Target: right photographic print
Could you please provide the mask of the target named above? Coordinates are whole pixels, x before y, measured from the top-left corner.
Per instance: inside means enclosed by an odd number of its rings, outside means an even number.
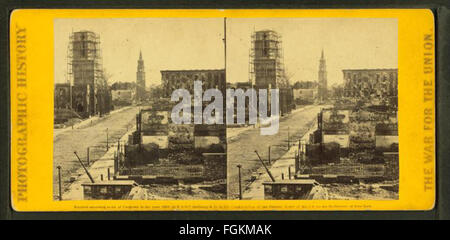
[[[398,21],[393,18],[229,18],[225,24],[227,100],[227,199],[262,200],[394,200],[399,198],[398,90]]]

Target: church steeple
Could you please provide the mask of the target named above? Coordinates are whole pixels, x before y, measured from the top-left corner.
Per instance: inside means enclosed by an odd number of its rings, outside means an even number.
[[[143,101],[145,98],[145,78],[144,61],[142,55],[142,51],[140,51],[139,56],[137,69],[136,78],[136,100],[141,101]]]
[[[140,72],[144,72],[144,61],[142,57],[142,51],[140,51],[139,55],[138,66],[137,71]]]
[[[324,55],[324,51],[322,48],[321,57],[319,63],[318,82],[318,96],[320,101],[323,101],[327,99],[327,80],[326,61]]]

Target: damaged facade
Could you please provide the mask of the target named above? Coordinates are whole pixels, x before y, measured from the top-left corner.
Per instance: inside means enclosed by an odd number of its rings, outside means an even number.
[[[398,144],[397,93],[397,69],[364,69],[362,70],[344,70],[345,90],[345,98],[341,99],[347,104],[336,104],[331,108],[322,109],[318,116],[317,130],[310,137],[310,142],[306,146],[306,158],[311,167],[307,172],[311,174],[336,174],[362,178],[371,177],[376,177],[380,179],[399,180],[394,178],[398,175]]]
[[[115,90],[112,90],[111,92],[113,105],[116,106],[124,106],[131,105],[133,101],[134,93],[134,91],[133,90],[125,89],[119,89]]]
[[[313,87],[309,88],[305,88],[293,89],[293,96],[295,100],[296,104],[300,105],[313,104],[317,98],[318,96],[318,88],[316,87]]]
[[[225,124],[189,124],[177,125],[173,124],[173,141],[179,141],[178,135],[183,136],[182,138],[187,140],[186,144],[187,148],[192,148],[202,153],[209,152],[217,152],[226,153],[226,128]],[[225,96],[226,87],[225,70],[220,69],[218,70],[195,70],[173,71],[161,71],[162,76],[162,80],[166,95],[166,97],[169,97],[173,90],[183,88],[188,90],[193,95],[193,91],[194,81],[201,81],[203,90],[204,91],[212,88],[217,89]],[[203,101],[202,111],[211,102]],[[175,147],[181,146],[177,142],[171,144]],[[192,108],[195,104],[191,104]],[[222,119],[225,119],[223,114]]]
[[[398,86],[398,69],[347,69],[343,70],[344,82],[344,96],[348,98],[361,100],[359,101],[369,102],[374,105],[393,105],[397,106]]]
[[[127,106],[132,105],[134,98],[135,100],[136,90],[136,83],[132,82],[116,82],[111,85],[111,89],[112,101],[114,106]]]
[[[55,84],[55,119],[58,118],[59,109],[67,109],[74,112],[75,115],[85,118],[99,114],[102,115],[110,112],[112,108],[112,100],[111,91],[104,76],[103,71],[99,36],[95,33],[90,31],[79,31],[71,34],[69,40],[67,55],[68,60],[67,75],[67,84]]]
[[[193,94],[194,81],[202,81],[204,89],[216,88],[225,93],[225,70],[181,70],[179,71],[161,71],[165,98],[153,101],[151,105],[142,109],[136,117],[136,131],[129,136],[128,144],[124,146],[124,156],[117,159],[118,175],[141,176],[138,182],[169,183],[175,183],[182,181],[186,183],[192,182],[219,181],[222,185],[226,184],[226,126],[222,124],[179,124],[173,123],[170,116],[172,108],[176,103],[170,101],[170,94],[176,89],[185,88]],[[204,107],[209,103],[204,103]]]
[[[272,30],[261,30],[253,33],[251,38],[250,61],[250,80],[254,85],[257,91],[260,89],[279,89],[279,103],[281,116],[282,115],[289,113],[295,106],[294,102],[293,91],[285,74],[284,64],[283,59],[284,61],[281,36],[276,32]],[[268,104],[269,110],[270,113],[270,104]]]
[[[250,89],[254,89],[251,82],[237,82],[235,83],[227,83],[227,89],[231,89],[235,90],[237,89],[241,89],[245,92]],[[249,118],[250,108],[254,108],[253,107],[250,103],[251,102],[250,97],[245,99],[245,105],[244,103],[245,109],[245,124],[249,124]],[[234,101],[233,112],[233,122],[237,124],[237,118],[238,106],[237,102],[239,101]],[[239,127],[242,125],[236,124],[228,124],[227,128],[228,127]]]

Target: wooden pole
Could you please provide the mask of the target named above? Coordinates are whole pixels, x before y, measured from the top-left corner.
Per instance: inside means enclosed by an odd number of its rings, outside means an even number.
[[[114,155],[114,166],[113,170],[115,176],[116,175],[118,166],[118,153],[115,152]]]
[[[95,183],[94,180],[85,166],[77,154],[76,150],[74,153],[79,161],[83,168],[87,174],[89,178],[92,183]]]
[[[227,33],[226,28],[226,18],[224,18],[224,39],[223,37],[224,45],[224,65],[225,71],[227,67],[226,61],[227,59],[226,55],[227,56],[226,54],[227,50],[227,40],[226,31]],[[226,70],[225,72],[226,74]]]
[[[263,161],[256,150],[255,151],[256,155],[257,153],[258,158],[261,162],[268,174],[272,181],[272,182],[276,182],[274,177],[273,176],[270,171],[264,163]]]
[[[241,176],[241,167],[242,167],[241,165],[237,165],[238,170],[238,174],[239,188],[239,199],[242,200],[242,191]]]
[[[290,147],[290,135],[289,130],[290,132],[290,127],[288,127],[288,137],[287,135],[288,148],[287,148],[289,151]]]
[[[140,130],[139,129],[139,114],[136,114],[136,131]]]
[[[58,197],[61,202],[62,199],[62,190],[61,175],[61,166],[57,166],[58,172],[58,183],[59,195]]]
[[[269,144],[268,151],[268,161],[270,165],[271,163],[271,147]]]
[[[109,143],[108,140],[109,142],[108,131],[108,127],[106,130],[106,148],[108,152],[109,148]]]
[[[87,164],[89,167],[90,163],[90,147],[87,147]]]

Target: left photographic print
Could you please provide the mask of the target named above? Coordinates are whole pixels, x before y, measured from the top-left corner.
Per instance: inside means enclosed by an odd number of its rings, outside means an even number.
[[[201,83],[202,88],[219,90],[225,97],[226,80],[225,71],[224,20],[220,18],[126,18],[120,19],[54,19],[54,118],[53,151],[53,200],[95,200],[99,199],[158,200],[175,200],[226,199],[227,163],[226,128],[225,124],[205,124],[197,119],[198,105],[190,104],[199,99],[194,92],[194,83]],[[183,109],[192,109],[189,119],[194,120],[175,123],[173,109],[183,103]],[[192,96],[181,101],[173,96],[175,89]],[[202,112],[213,98],[202,98],[200,108]],[[223,113],[213,111],[213,117]]]

